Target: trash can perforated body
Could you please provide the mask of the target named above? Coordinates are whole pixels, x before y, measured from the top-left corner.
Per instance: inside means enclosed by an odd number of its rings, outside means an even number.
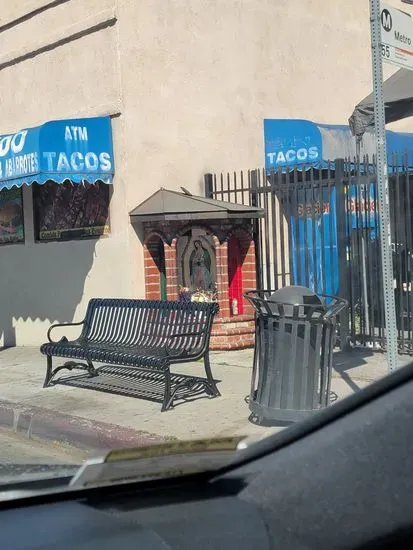
[[[249,405],[251,411],[261,422],[263,419],[285,421],[297,421],[306,417],[329,404],[333,350],[334,344],[336,315],[348,305],[346,301],[336,297],[317,296],[310,289],[295,286],[283,288],[276,291],[250,291],[244,295],[254,306],[256,313],[256,334],[253,369]]]

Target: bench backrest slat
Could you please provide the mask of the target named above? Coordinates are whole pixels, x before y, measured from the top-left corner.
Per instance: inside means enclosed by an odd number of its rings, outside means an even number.
[[[91,343],[147,348],[154,347],[163,347],[169,342],[168,348],[177,353],[184,349],[201,353],[209,343],[210,331],[213,318],[218,310],[218,305],[214,303],[182,303],[173,301],[126,299],[92,299],[88,306],[81,338]],[[171,339],[174,334],[184,334],[184,336],[178,336]],[[185,335],[188,333],[199,333],[195,335]]]

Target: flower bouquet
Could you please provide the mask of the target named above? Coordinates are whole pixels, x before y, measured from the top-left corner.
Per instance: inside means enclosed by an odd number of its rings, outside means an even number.
[[[191,291],[188,287],[180,287],[179,292],[179,301],[184,303],[193,302],[216,302],[218,297],[216,288],[210,290],[196,289],[195,291]]]
[[[193,302],[216,302],[217,300],[217,294],[216,290],[210,290],[208,291],[200,289],[197,289],[196,291],[192,293],[191,300]]]

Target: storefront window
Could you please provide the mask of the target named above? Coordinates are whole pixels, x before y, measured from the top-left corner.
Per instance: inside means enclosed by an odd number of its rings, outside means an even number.
[[[4,189],[0,191],[0,244],[19,243],[24,243],[24,219],[23,208],[22,189],[14,188],[10,190]]]
[[[53,182],[48,182],[43,185],[34,184],[33,189],[36,239],[40,241],[54,241],[78,239],[96,237],[108,234],[110,230],[109,219],[109,186],[100,181],[95,184],[73,184],[69,181],[62,184],[57,184]]]

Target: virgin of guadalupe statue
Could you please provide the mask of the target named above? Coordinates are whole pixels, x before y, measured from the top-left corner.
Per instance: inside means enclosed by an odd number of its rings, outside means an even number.
[[[213,287],[213,283],[211,273],[211,259],[208,251],[204,249],[200,240],[196,240],[194,243],[194,249],[190,257],[190,271],[191,285],[194,290],[211,290]]]

